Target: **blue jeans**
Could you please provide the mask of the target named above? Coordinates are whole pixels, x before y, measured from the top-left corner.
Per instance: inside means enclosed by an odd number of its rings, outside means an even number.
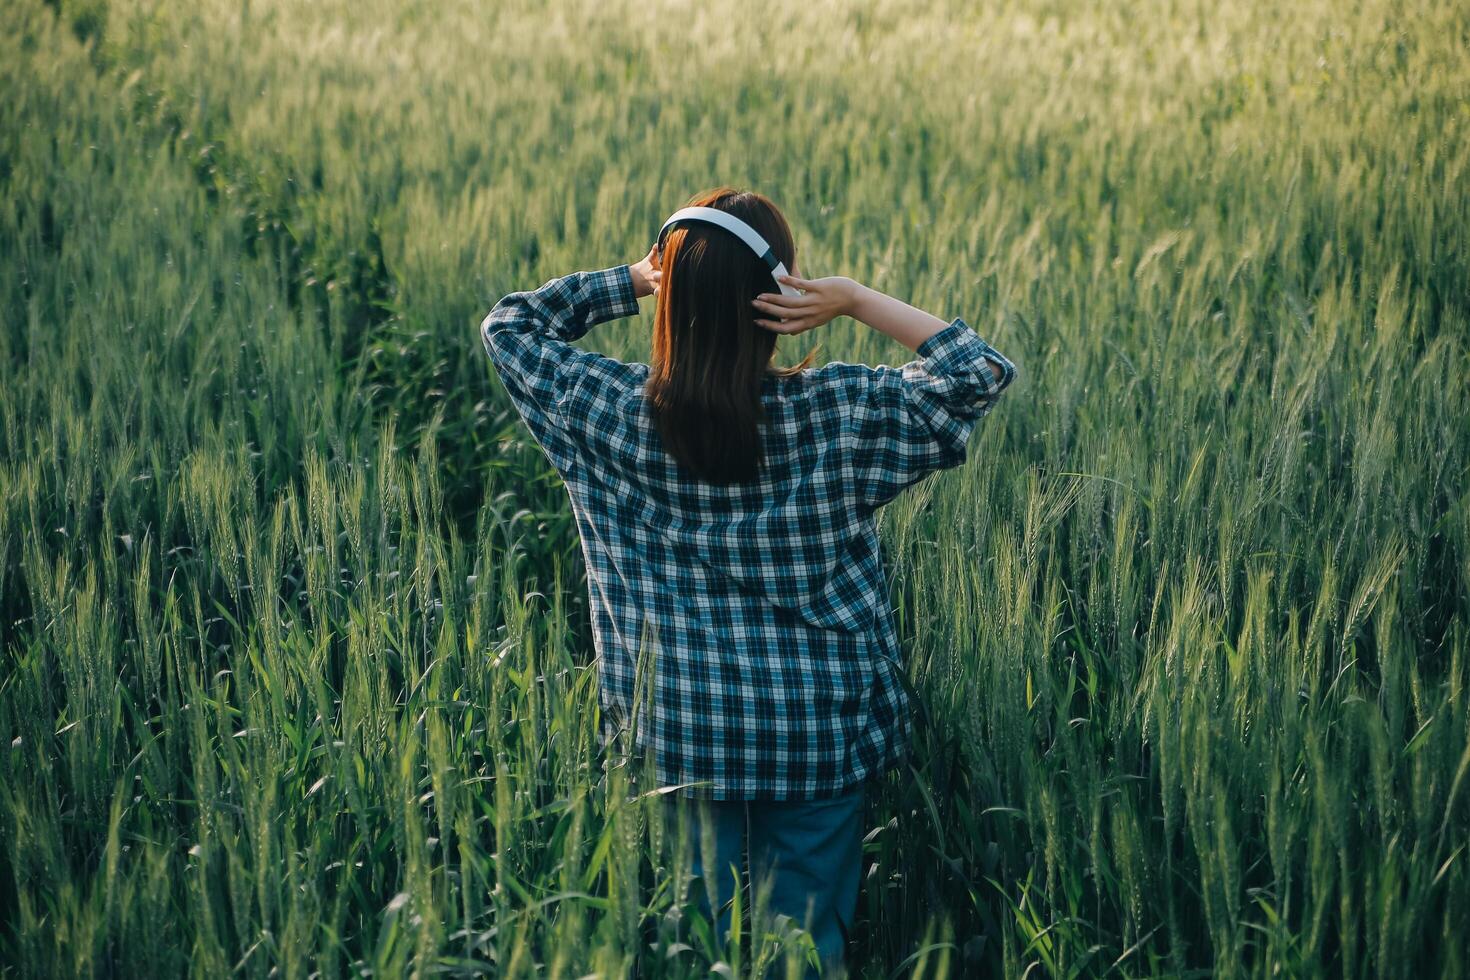
[[[695,895],[706,918],[715,922],[715,934],[721,941],[727,937],[730,920],[730,900],[737,880],[731,866],[746,872],[746,879],[760,889],[766,875],[770,875],[769,915],[786,914],[810,931],[825,972],[843,963],[847,936],[854,920],[860,875],[863,832],[862,819],[865,786],[859,785],[842,795],[828,799],[775,801],[741,800],[721,801],[666,797],[671,830],[676,827],[679,811],[687,815]],[[714,875],[706,875],[701,833],[707,825],[712,831]],[[720,912],[717,921],[711,912],[711,896]],[[749,862],[743,861],[746,842],[749,846]],[[746,897],[742,903],[748,908],[753,899]]]

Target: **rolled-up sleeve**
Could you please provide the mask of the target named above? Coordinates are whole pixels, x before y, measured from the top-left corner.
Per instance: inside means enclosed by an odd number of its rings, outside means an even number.
[[[902,491],[935,470],[956,466],[965,461],[969,439],[978,421],[993,408],[1000,394],[1016,377],[1016,366],[982,339],[960,317],[918,346],[916,359],[901,366],[864,367],[844,381],[850,385],[844,440],[852,459],[856,493],[862,505],[872,510],[890,501]],[[987,358],[1001,369],[997,375],[987,363]]]

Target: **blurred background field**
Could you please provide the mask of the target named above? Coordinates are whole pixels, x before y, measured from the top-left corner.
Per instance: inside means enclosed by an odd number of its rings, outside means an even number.
[[[760,915],[755,935],[721,946],[698,921],[676,945],[666,843],[614,754],[600,748],[580,549],[563,488],[497,385],[476,328],[504,292],[642,257],[663,218],[697,191],[725,182],[766,192],[791,219],[805,275],[846,274],[973,327],[1016,362],[1021,376],[972,442],[971,458],[880,511],[891,592],[917,702],[913,767],[890,775],[872,802],[853,966],[861,976],[1464,976],[1470,915],[1470,356],[1470,8],[1455,2],[828,3],[528,2],[9,0],[0,19],[0,753],[0,974],[20,976],[698,976],[794,966],[803,944]],[[788,364],[819,343],[826,359],[902,364],[909,352],[847,319],[781,344]],[[646,361],[652,308],[596,329],[580,346]]]

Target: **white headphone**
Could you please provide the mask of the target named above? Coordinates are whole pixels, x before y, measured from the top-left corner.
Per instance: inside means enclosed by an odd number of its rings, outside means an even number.
[[[660,254],[664,238],[669,228],[677,223],[700,222],[714,224],[733,233],[752,249],[759,258],[769,267],[771,274],[782,294],[794,296],[803,295],[801,291],[775,277],[788,274],[784,264],[776,258],[771,248],[762,236],[746,222],[724,211],[710,207],[693,206],[680,209],[670,216],[659,231],[657,242]]]

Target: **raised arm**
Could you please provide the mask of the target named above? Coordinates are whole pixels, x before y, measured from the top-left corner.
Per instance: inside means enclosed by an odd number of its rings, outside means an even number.
[[[811,329],[846,314],[902,343],[921,356],[899,368],[834,362],[812,373],[819,383],[837,387],[835,404],[843,406],[842,442],[853,477],[853,491],[862,505],[873,510],[893,499],[899,492],[935,470],[963,463],[971,431],[1016,375],[1015,366],[958,318],[948,323],[909,304],[842,276],[810,280],[787,276],[786,281],[805,291],[800,297],[764,294],[754,303],[768,317],[755,322],[776,332],[791,334]]]
[[[503,297],[482,321],[480,329],[483,345],[514,405],[560,471],[570,459],[572,450],[566,438],[560,408],[576,378],[606,360],[602,355],[581,350],[570,345],[597,324],[638,312],[638,298],[631,266],[624,264],[596,271],[581,271],[547,281],[535,290],[513,292]]]
[[[861,365],[848,380],[851,400],[845,431],[853,463],[857,496],[864,506],[875,509],[892,500],[903,490],[934,471],[959,465],[967,458],[969,438],[980,419],[990,411],[1005,388],[1013,381],[1017,371],[1011,361],[984,341],[959,317],[917,343],[919,357],[899,367]]]

